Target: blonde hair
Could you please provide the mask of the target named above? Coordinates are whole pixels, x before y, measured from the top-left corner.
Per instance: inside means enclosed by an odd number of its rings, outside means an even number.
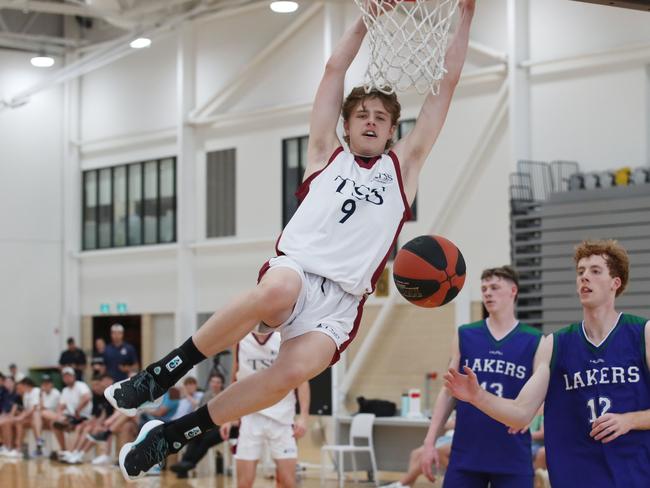
[[[629,258],[627,252],[616,240],[610,239],[604,240],[585,240],[575,247],[574,259],[576,267],[581,259],[589,257],[593,255],[602,256],[605,260],[611,277],[618,277],[621,281],[621,285],[616,292],[617,297],[623,293],[627,285],[629,277]]]

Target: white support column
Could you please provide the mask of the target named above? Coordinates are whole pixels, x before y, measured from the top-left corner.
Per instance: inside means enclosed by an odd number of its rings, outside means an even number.
[[[344,14],[344,5],[341,3],[334,3],[328,2],[324,4],[323,27],[323,68],[331,55],[335,46],[342,35],[345,27],[344,23],[345,19]]]
[[[514,172],[516,168],[516,162],[520,159],[530,159],[531,155],[530,99],[529,73],[527,68],[522,67],[521,63],[529,58],[529,0],[508,0],[508,67],[509,95],[509,125],[511,141],[511,167]]]
[[[195,92],[195,35],[191,23],[187,22],[178,29],[177,37],[177,161],[176,165],[177,211],[177,289],[175,321],[175,342],[178,346],[197,329],[196,291],[192,245],[196,238],[195,196],[196,180],[196,146],[194,129],[188,122],[188,115],[194,104]]]
[[[75,337],[77,344],[81,342],[81,310],[80,263],[78,257],[81,246],[81,189],[82,181],[80,165],[80,148],[73,142],[80,139],[80,93],[79,78],[66,82],[63,88],[64,97],[63,102],[63,157],[61,171],[62,238],[61,245],[61,297],[59,350],[65,349],[65,339],[70,336]],[[65,63],[74,63],[75,55],[71,54],[66,57]],[[70,22],[66,22],[66,30],[72,28]]]
[[[645,71],[646,73],[646,92],[645,97],[646,101],[645,132],[646,151],[645,156],[646,165],[650,166],[650,64],[648,64]]]

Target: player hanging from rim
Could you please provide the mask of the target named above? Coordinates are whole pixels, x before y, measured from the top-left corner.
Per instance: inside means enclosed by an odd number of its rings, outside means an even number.
[[[650,357],[650,320],[615,311],[615,299],[626,289],[629,273],[629,260],[625,249],[614,240],[586,241],[577,246],[574,258],[577,272],[576,286],[583,312],[583,322],[573,324],[544,338],[540,347],[540,358],[533,374],[515,400],[500,398],[481,389],[472,370],[465,367],[466,376],[452,368],[446,375],[446,386],[455,397],[470,403],[495,419],[516,429],[522,428],[530,422],[540,405],[545,401],[544,422],[545,443],[549,475],[553,488],[609,488],[613,487],[646,488],[650,483],[650,375],[648,368]]]
[[[360,18],[346,32],[329,59],[315,98],[311,118],[306,171],[297,195],[301,204],[277,242],[278,255],[263,266],[257,287],[236,298],[206,321],[197,332],[182,345],[132,378],[107,389],[105,393],[116,409],[133,416],[137,409],[159,397],[200,361],[236,343],[259,324],[281,330],[283,341],[278,358],[271,367],[235,383],[198,410],[170,423],[151,421],[144,425],[135,441],[124,446],[120,453],[120,466],[126,479],[135,479],[179,449],[192,438],[219,425],[272,405],[305,381],[317,375],[334,362],[355,336],[366,297],[372,291],[403,224],[408,218],[417,187],[419,173],[442,128],[466,55],[475,0],[462,0],[457,31],[447,50],[445,61],[447,71],[438,96],[427,95],[413,129],[389,151],[400,111],[396,96],[373,92],[366,94],[362,87],[354,88],[342,105],[345,74],[360,48],[367,29]],[[350,153],[343,149],[336,133],[340,112]]]
[[[444,479],[444,487],[501,488],[507,487],[520,488],[533,488],[533,475],[530,432],[510,434],[506,426],[488,417],[471,405],[462,401],[456,402],[446,389],[442,389],[436,401],[429,430],[424,442],[421,463],[422,471],[431,481],[435,481],[432,471],[433,464],[440,470],[440,464],[434,444],[452,410],[456,407],[456,423],[449,462]],[[515,304],[519,289],[517,272],[508,266],[483,270],[481,277],[481,293],[483,303],[489,315],[487,319],[461,326],[453,340],[450,368],[458,368],[460,364],[469,365],[475,368],[482,387],[503,398],[515,398],[532,374],[534,363],[537,359],[542,334],[537,330],[518,321],[515,316]]]

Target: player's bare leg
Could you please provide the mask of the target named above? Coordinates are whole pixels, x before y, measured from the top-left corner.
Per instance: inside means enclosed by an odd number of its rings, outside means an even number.
[[[295,488],[296,484],[296,471],[297,459],[294,458],[290,459],[279,459],[275,460],[277,477],[277,486],[281,488]]]
[[[237,475],[237,488],[252,488],[253,486],[256,475],[256,468],[259,461],[253,460],[247,460],[237,459],[236,463]]]
[[[298,298],[302,285],[302,279],[296,271],[285,267],[275,267],[269,269],[255,288],[237,297],[222,309],[214,313],[191,338],[159,361],[152,364],[132,378],[111,385],[105,391],[105,396],[116,409],[129,416],[134,416],[138,409],[146,407],[158,399],[196,364],[204,359],[237,343],[259,323],[263,322],[270,326],[278,326],[288,319]]]

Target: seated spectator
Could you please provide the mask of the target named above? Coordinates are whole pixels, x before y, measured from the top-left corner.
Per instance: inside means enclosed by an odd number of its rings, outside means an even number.
[[[99,337],[95,339],[95,344],[91,360],[91,366],[92,370],[91,373],[92,377],[101,376],[107,373],[105,359],[105,352],[106,344],[103,338]]]
[[[67,463],[72,464],[77,464],[81,463],[86,452],[90,450],[96,442],[89,434],[103,430],[102,425],[105,420],[113,414],[114,409],[106,399],[103,394],[104,390],[113,383],[112,378],[108,375],[101,377],[94,377],[91,382],[92,400],[92,406],[91,417],[75,427],[75,442],[69,454],[64,456],[62,460]]]
[[[212,447],[217,445],[223,441],[219,427],[207,432],[200,437],[189,442],[186,447],[180,462],[174,464],[169,468],[176,473],[179,478],[187,478],[189,471],[195,468],[198,463],[208,451]],[[199,407],[208,403],[211,399],[222,391],[224,386],[224,379],[220,374],[216,374],[210,377],[208,389],[199,403]],[[231,429],[231,436],[237,437],[236,429]]]
[[[22,453],[16,447],[13,434],[13,421],[18,412],[20,404],[20,398],[15,389],[15,383],[11,375],[3,378],[3,387],[5,392],[2,396],[2,403],[0,406],[0,434],[2,437],[2,445],[0,448],[0,457],[18,458],[22,457]]]
[[[198,385],[197,381],[194,377],[188,376],[183,381],[183,385],[180,389],[181,398],[176,412],[171,420],[175,420],[197,409],[203,396],[203,392],[198,391]]]
[[[76,375],[74,370],[70,367],[64,367],[62,370],[62,376],[65,386],[61,392],[60,399],[56,412],[42,411],[42,417],[49,420],[55,428],[54,432],[62,451],[59,456],[67,456],[67,452],[64,431],[71,431],[78,424],[89,418],[91,415],[92,408],[90,388],[85,383],[76,380]]]
[[[4,374],[0,373],[0,416],[2,413],[1,409],[4,402],[5,398],[8,394],[8,390],[5,388],[4,384],[5,378]]]
[[[9,376],[11,376],[15,384],[16,384],[24,378],[25,378],[25,374],[19,371],[15,363],[11,363],[9,366],[10,373]]]
[[[104,358],[100,356],[97,357],[93,357],[91,361],[91,373],[92,377],[101,376],[108,373],[105,365]]]
[[[47,412],[56,413],[60,400],[60,391],[56,388],[54,386],[50,375],[44,374],[41,379],[40,396],[40,406],[43,430],[52,429],[51,415],[43,416],[43,412]]]
[[[30,378],[26,377],[21,380],[16,386],[16,392],[22,398],[23,410],[14,417],[15,445],[19,448],[24,443],[24,433],[26,428],[32,428],[36,443],[36,448],[35,455],[40,456],[43,454],[42,449],[44,443],[42,437],[42,425],[40,409],[40,388],[36,387],[34,383]]]
[[[81,349],[76,346],[75,341],[73,337],[69,337],[67,340],[67,349],[60,354],[59,364],[61,369],[66,366],[72,367],[75,372],[77,380],[81,381],[83,377],[83,369],[85,368],[87,361],[85,353]]]
[[[411,451],[409,458],[409,465],[407,473],[401,477],[399,481],[387,485],[383,488],[406,488],[414,485],[418,477],[422,474],[421,463],[421,457],[424,446],[421,446]],[[435,446],[439,457],[441,470],[445,470],[448,465],[451,451],[451,447],[455,425],[455,417],[453,413],[445,425],[445,433],[436,440]]]
[[[180,393],[178,388],[172,387],[163,395],[161,404],[157,408],[145,409],[139,414],[139,426],[142,427],[147,422],[156,419],[165,422],[169,422],[174,416],[179,406],[180,400]]]

